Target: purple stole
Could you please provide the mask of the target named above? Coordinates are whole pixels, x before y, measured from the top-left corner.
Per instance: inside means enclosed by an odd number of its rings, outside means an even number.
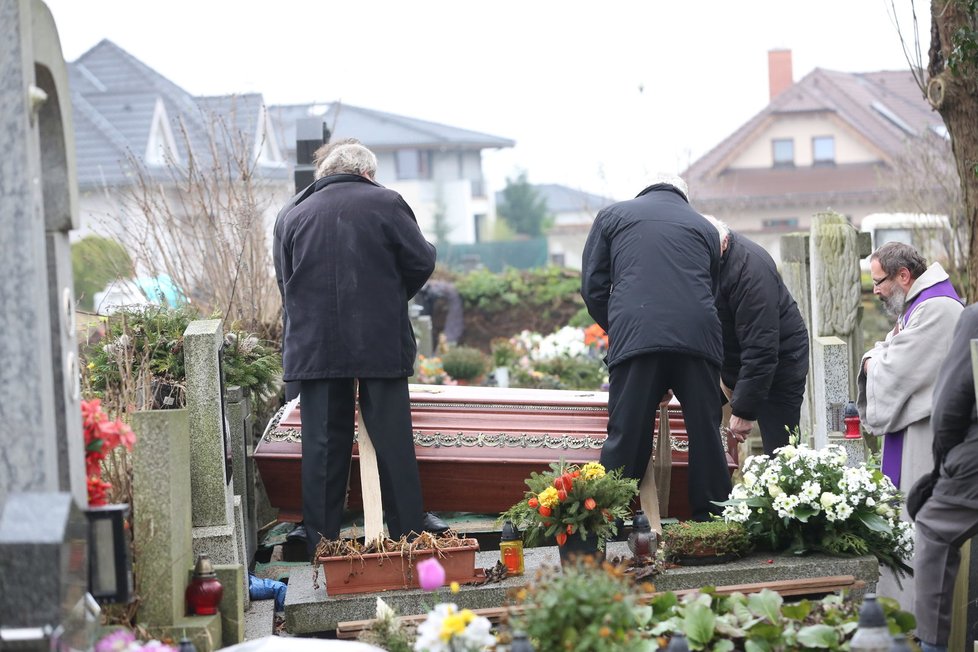
[[[891,479],[895,486],[899,489],[901,477],[902,453],[906,428],[899,431],[885,434],[885,438],[882,465],[882,472]],[[906,326],[912,313],[922,302],[935,297],[950,297],[961,303],[962,302],[949,280],[944,280],[921,291],[906,308],[904,313],[900,320],[901,330]]]

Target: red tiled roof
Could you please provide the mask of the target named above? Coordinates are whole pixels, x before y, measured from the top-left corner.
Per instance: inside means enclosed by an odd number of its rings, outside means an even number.
[[[816,69],[777,97],[765,108],[688,168],[684,174],[690,185],[691,194],[701,202],[734,196],[761,198],[777,194],[848,193],[874,194],[879,192],[879,174],[885,171],[885,165],[901,152],[907,139],[942,123],[940,116],[930,108],[909,70],[862,73],[848,73]],[[796,168],[734,169],[726,167],[727,162],[759,132],[781,115],[800,112],[831,113],[866,140],[867,146],[879,152],[879,162],[870,164]]]

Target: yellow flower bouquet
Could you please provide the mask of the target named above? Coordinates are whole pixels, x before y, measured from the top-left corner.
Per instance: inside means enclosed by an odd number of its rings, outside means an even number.
[[[617,534],[616,521],[629,514],[630,505],[638,490],[636,480],[622,477],[621,470],[607,472],[599,462],[589,462],[583,465],[568,464],[561,461],[550,464],[550,470],[543,473],[534,473],[525,481],[528,489],[523,499],[501,515],[500,521],[511,521],[517,529],[522,530],[527,545],[533,545],[548,537],[553,537],[559,546],[564,546],[569,536],[579,535],[582,540],[593,534],[601,541],[606,541]]]

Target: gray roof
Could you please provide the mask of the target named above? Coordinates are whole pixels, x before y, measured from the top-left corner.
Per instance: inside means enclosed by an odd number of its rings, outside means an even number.
[[[356,138],[372,150],[381,151],[407,148],[462,149],[476,149],[513,147],[515,142],[508,139],[442,124],[351,105],[339,102],[317,104],[275,105],[269,107],[269,114],[274,126],[279,143],[289,152],[295,151],[295,128],[297,120],[303,118],[322,118],[331,130],[331,139]]]
[[[79,185],[84,188],[125,184],[132,176],[131,156],[141,160],[147,149],[157,103],[162,101],[181,162],[188,159],[187,144],[205,165],[211,153],[208,134],[215,119],[227,121],[228,125],[248,139],[249,144],[255,140],[263,102],[261,94],[211,97],[195,97],[108,40],[103,40],[68,65],[74,119]],[[261,167],[262,176],[285,177],[286,172],[282,167]],[[164,167],[150,168],[146,171],[158,179],[168,178],[169,173]]]
[[[613,199],[589,193],[566,186],[557,184],[533,184],[533,188],[541,199],[545,202],[548,212],[552,214],[567,213],[577,213],[582,212],[594,214],[617,201]],[[497,204],[503,201],[503,192],[496,192],[496,200]]]
[[[187,143],[203,164],[207,164],[211,152],[208,135],[215,120],[222,121],[251,142],[257,139],[263,102],[262,94],[215,96],[193,96],[109,40],[103,40],[68,65],[74,117],[79,184],[82,188],[123,185],[133,176],[131,157],[141,159],[147,150],[157,101],[163,103],[181,162],[188,160]],[[327,104],[281,105],[266,107],[277,152],[294,160],[296,120],[322,115],[336,139],[354,137],[373,149],[380,151],[402,148],[473,149],[512,147],[515,141],[460,128],[335,102]],[[259,166],[259,174],[271,178],[285,178],[288,172],[283,165]],[[163,166],[146,170],[157,179],[167,179],[170,173]]]

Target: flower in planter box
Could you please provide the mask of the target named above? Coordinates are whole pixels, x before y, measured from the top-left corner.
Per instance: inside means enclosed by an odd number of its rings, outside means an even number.
[[[773,456],[761,455],[748,458],[743,466],[743,480],[734,487],[728,500],[721,503],[725,521],[743,523],[755,542],[773,550],[788,549],[796,552],[819,551],[842,555],[874,554],[881,563],[899,571],[910,571],[907,561],[913,556],[913,526],[899,519],[903,498],[890,480],[877,469],[861,464],[855,467],[847,467],[848,455],[844,448],[835,444],[815,451],[803,445],[792,444],[776,450]]]
[[[418,576],[418,582],[422,589],[426,591],[433,591],[438,589],[444,584],[446,577],[446,572],[444,568],[437,559],[432,557],[421,561],[417,564],[416,569]]]
[[[441,603],[436,605],[432,611],[428,612],[426,619],[418,628],[414,651],[419,652],[478,652],[494,646],[496,642],[491,632],[491,623],[487,618],[477,615],[469,609],[459,610],[454,603]]]
[[[617,534],[616,519],[622,519],[628,514],[631,501],[637,493],[637,483],[635,479],[623,478],[620,469],[608,473],[600,463],[590,462],[581,466],[560,461],[550,465],[550,470],[544,473],[532,473],[526,482],[529,489],[523,499],[501,515],[500,521],[510,520],[520,530],[524,531],[526,542],[531,545],[546,537],[554,537],[559,545],[564,545],[569,537],[576,535],[584,539],[593,532],[603,542]]]
[[[106,505],[108,498],[108,492],[113,486],[102,478],[102,462],[112,449],[122,446],[131,451],[135,440],[133,432],[128,425],[119,420],[110,421],[108,416],[102,409],[100,399],[90,399],[81,402],[85,448],[86,481],[90,506]]]

